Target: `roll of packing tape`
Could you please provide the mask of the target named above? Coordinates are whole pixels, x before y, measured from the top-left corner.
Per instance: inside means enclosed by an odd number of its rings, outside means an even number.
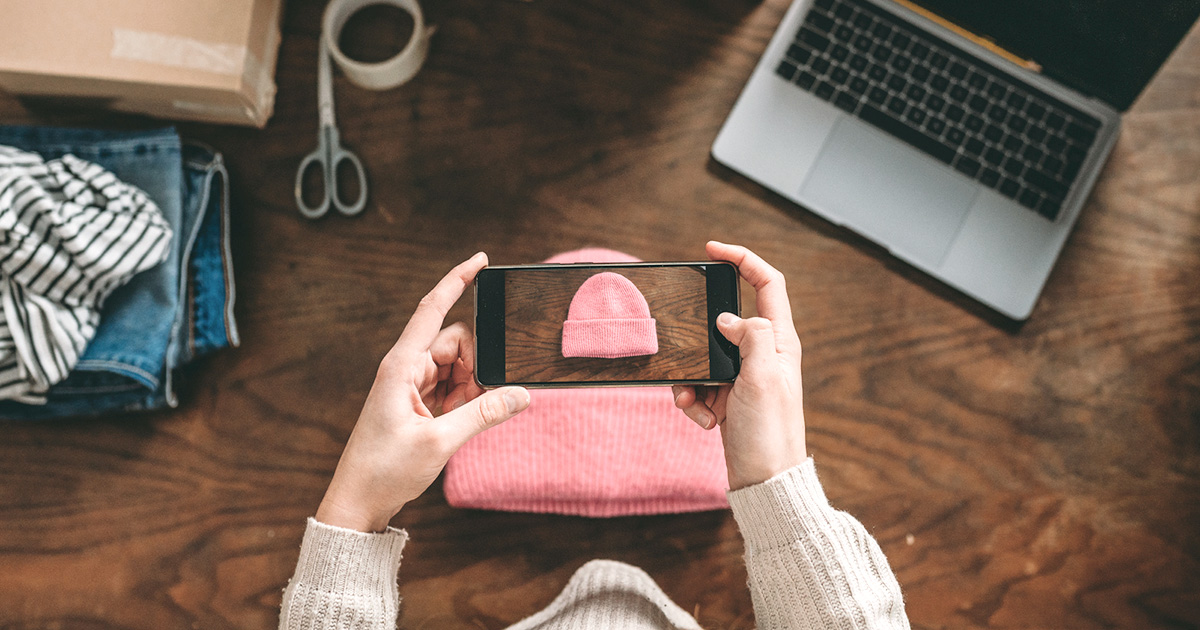
[[[364,88],[374,90],[385,90],[399,86],[412,79],[422,67],[427,55],[430,39],[437,27],[426,27],[422,11],[416,0],[331,0],[325,11],[322,24],[322,34],[331,57],[352,83]],[[414,23],[411,37],[403,49],[394,57],[378,63],[364,63],[349,58],[338,47],[341,32],[349,18],[362,8],[375,5],[389,5],[397,7],[411,15]]]

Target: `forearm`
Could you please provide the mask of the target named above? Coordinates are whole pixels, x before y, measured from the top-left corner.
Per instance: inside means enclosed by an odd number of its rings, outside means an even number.
[[[817,479],[812,459],[807,461],[763,483],[729,493],[729,499],[746,544],[746,563],[758,627],[764,630],[812,628],[909,628],[900,588],[878,544],[855,518],[830,506]]]
[[[279,630],[355,628],[389,630],[395,629],[399,602],[397,574],[407,535],[403,530],[389,529],[383,533],[369,534],[323,524],[309,518],[296,570],[283,594]]]

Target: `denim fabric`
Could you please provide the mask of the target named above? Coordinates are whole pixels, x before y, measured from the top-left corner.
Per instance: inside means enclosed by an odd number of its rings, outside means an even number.
[[[229,238],[229,189],[228,174],[220,154],[203,145],[188,142],[184,147],[184,178],[186,207],[195,209],[200,223],[189,259],[190,281],[187,302],[193,306],[182,330],[190,332],[186,343],[181,345],[177,360],[180,365],[229,346],[238,347],[240,342],[233,310],[236,295]]]
[[[221,156],[206,147],[183,145],[173,128],[135,132],[25,127],[0,127],[0,143],[41,154],[47,160],[69,153],[101,165],[121,179],[143,189],[158,205],[176,233],[166,262],[138,275],[111,295],[103,308],[97,333],[70,377],[51,388],[46,405],[25,405],[8,401],[0,402],[0,418],[41,419],[178,406],[173,382],[175,370],[198,356],[239,342],[232,311],[234,292],[228,248],[228,178]]]

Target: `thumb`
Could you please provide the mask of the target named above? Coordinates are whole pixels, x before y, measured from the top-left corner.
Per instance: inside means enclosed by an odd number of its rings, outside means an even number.
[[[718,316],[717,321],[718,330],[724,335],[729,342],[739,347],[741,356],[745,359],[761,351],[761,347],[769,347],[774,350],[772,322],[764,318],[756,317],[745,319],[740,318],[730,313],[723,313]]]
[[[440,420],[453,426],[457,443],[461,445],[473,436],[514,416],[528,407],[530,403],[530,393],[522,387],[505,387],[484,393],[466,404],[442,416]]]

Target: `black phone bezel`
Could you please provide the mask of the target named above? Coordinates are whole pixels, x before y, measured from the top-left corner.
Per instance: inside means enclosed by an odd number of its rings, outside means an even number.
[[[726,261],[694,261],[686,262],[589,263],[490,266],[481,270],[475,279],[475,379],[484,388],[518,385],[529,388],[609,387],[724,384],[732,382],[741,368],[739,349],[716,330],[716,317],[723,312],[731,312],[740,316],[740,283],[736,266]],[[505,328],[504,275],[511,270],[596,268],[600,269],[671,266],[704,267],[706,272],[706,292],[709,338],[709,357],[710,379],[585,381],[517,383],[505,383]]]

